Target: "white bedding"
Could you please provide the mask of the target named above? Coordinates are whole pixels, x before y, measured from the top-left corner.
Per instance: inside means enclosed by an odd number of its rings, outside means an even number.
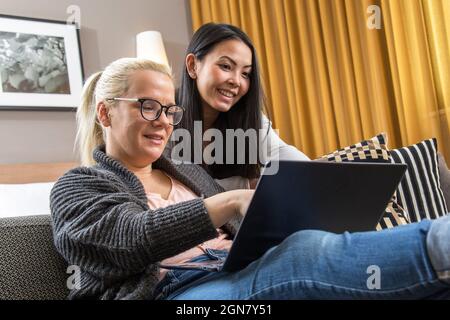
[[[6,217],[17,216],[39,215],[50,214],[49,199],[50,192],[55,182],[50,182],[48,183],[11,184],[0,184],[0,218]]]

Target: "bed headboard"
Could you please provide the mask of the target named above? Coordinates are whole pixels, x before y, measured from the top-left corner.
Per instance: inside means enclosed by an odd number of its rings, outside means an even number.
[[[75,162],[60,162],[56,163],[38,163],[16,164],[0,164],[0,184],[22,184],[26,183],[49,182],[56,181],[59,177],[72,168],[79,166],[79,164]]]

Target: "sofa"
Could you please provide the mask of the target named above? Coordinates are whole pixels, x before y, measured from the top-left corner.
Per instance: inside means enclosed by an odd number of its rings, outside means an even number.
[[[70,279],[71,274],[67,273],[68,265],[56,251],[53,244],[51,225],[51,220],[49,215],[0,218],[0,299],[25,299],[36,300],[65,299],[68,294],[67,283]],[[439,155],[439,173],[441,181],[441,186],[446,202],[450,205],[450,172],[443,157]]]

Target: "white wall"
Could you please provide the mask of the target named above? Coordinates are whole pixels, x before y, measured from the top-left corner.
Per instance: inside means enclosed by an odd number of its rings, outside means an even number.
[[[179,79],[184,53],[192,33],[189,6],[189,0],[0,0],[0,14],[66,21],[69,16],[66,9],[71,5],[78,5],[81,11],[81,26],[80,35],[85,77],[98,70],[103,68],[111,62],[119,58],[128,56],[135,56],[135,35],[141,31],[150,30],[160,31],[163,37],[168,57],[177,79]],[[76,126],[75,121],[75,113],[66,111],[8,111],[0,110],[0,163],[60,162],[76,160],[73,150]]]

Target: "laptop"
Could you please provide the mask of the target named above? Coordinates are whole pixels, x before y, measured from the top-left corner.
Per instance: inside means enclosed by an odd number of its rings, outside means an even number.
[[[210,271],[238,271],[259,258],[269,249],[279,244],[290,235],[298,231],[310,229],[321,230],[335,233],[369,231],[373,231],[381,218],[388,202],[393,195],[407,168],[406,164],[366,163],[343,163],[308,161],[276,161],[268,164],[264,169],[246,214],[242,221],[226,259],[201,262],[190,262],[174,265],[160,265],[164,268],[179,269],[200,269]],[[274,164],[279,168],[275,175],[266,174]]]

